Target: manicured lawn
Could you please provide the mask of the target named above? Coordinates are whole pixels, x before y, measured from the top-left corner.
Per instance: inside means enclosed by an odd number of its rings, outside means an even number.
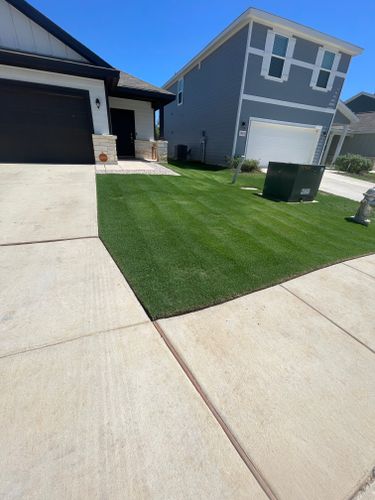
[[[342,172],[337,172],[341,175],[343,175],[351,177],[365,181],[371,182],[375,184],[375,173],[369,173],[371,172],[361,174],[357,174]]]
[[[242,190],[239,186],[263,187],[264,174],[242,174],[235,186],[230,184],[231,174],[226,170],[206,170],[192,164],[182,167],[176,163],[173,168],[180,173],[181,177],[133,175],[97,175],[100,236],[147,311],[155,319],[201,308],[283,281],[289,278],[335,262],[375,251],[375,223],[368,228],[345,221],[345,217],[355,213],[358,204],[352,201],[321,193],[316,204],[290,204],[270,201],[259,196],[254,191]]]

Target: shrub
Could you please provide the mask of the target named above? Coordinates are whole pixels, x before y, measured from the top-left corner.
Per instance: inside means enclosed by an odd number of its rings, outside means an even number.
[[[250,159],[245,159],[243,163],[241,168],[241,172],[254,172],[259,170],[259,162],[258,160]],[[243,159],[240,155],[235,157],[227,159],[227,164],[229,168],[235,169],[237,168],[239,163],[243,161]]]
[[[372,161],[369,159],[357,154],[347,154],[340,156],[336,159],[335,166],[341,171],[345,171],[351,173],[361,174],[363,172],[369,172],[372,168]]]

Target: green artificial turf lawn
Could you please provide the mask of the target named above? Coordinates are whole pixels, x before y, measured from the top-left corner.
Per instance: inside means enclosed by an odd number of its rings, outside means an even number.
[[[231,185],[231,172],[219,168],[208,170],[193,164],[182,166],[174,163],[173,168],[180,173],[180,177],[136,175],[97,175],[100,236],[145,308],[153,319],[169,316],[215,304],[258,289],[266,287],[329,264],[353,257],[375,252],[375,223],[368,228],[346,221],[345,217],[354,214],[358,206],[355,202],[323,193],[318,195],[319,203],[291,204],[264,199],[252,191],[239,189],[243,186],[263,187],[264,174],[241,174],[236,185]]]

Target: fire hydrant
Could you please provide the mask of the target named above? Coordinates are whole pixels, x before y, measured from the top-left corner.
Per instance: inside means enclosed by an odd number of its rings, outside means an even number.
[[[367,226],[371,223],[370,218],[372,211],[372,207],[375,207],[375,187],[368,189],[368,191],[364,193],[364,197],[360,204],[360,205],[355,216],[352,216],[351,219],[354,222]]]

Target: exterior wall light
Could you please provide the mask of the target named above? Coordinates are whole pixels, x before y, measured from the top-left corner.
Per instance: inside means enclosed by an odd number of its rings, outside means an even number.
[[[99,97],[98,99],[97,97],[95,102],[98,109],[100,108],[101,104],[100,99],[99,101]]]

